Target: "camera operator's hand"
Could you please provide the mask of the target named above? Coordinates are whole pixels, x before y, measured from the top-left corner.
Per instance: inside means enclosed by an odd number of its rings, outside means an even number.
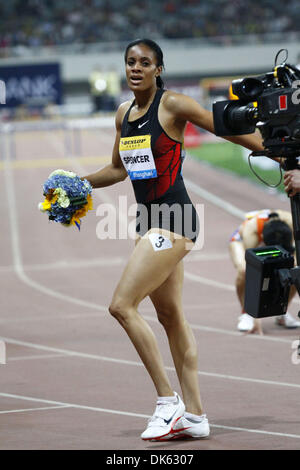
[[[287,193],[289,197],[295,196],[299,191],[300,193],[300,173],[299,169],[295,169],[293,170],[287,171],[284,176],[284,184],[285,190]]]

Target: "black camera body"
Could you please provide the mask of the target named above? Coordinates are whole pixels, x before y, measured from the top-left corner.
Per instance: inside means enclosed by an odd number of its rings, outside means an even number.
[[[275,67],[273,71],[261,76],[240,79],[232,81],[232,93],[239,98],[235,100],[218,101],[213,104],[213,110],[215,133],[219,136],[229,136],[253,133],[258,127],[263,138],[264,151],[259,154],[271,157],[299,157],[300,151],[300,70],[293,66],[285,63]]]
[[[298,160],[300,156],[300,70],[295,67],[284,62],[277,66],[277,58],[281,52],[286,50],[282,49],[277,54],[273,71],[260,76],[240,79],[232,81],[232,92],[238,99],[215,102],[213,106],[213,113],[215,132],[217,136],[233,136],[253,133],[258,127],[263,138],[263,150],[259,152],[252,152],[252,156],[266,156],[272,158],[285,157],[284,170],[300,169]],[[294,260],[291,254],[279,246],[268,247],[246,250],[246,268],[245,311],[254,317],[259,318],[285,314],[291,285],[295,286],[300,296],[300,193],[290,197],[297,266],[294,266]],[[300,342],[298,352],[300,356]]]
[[[244,310],[250,315],[256,318],[262,318],[272,316],[282,315],[286,313],[288,304],[290,289],[292,282],[290,275],[290,271],[294,266],[294,258],[287,250],[278,245],[246,250],[245,256],[246,262],[246,280]]]

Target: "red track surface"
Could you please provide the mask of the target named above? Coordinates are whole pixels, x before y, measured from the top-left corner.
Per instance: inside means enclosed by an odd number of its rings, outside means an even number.
[[[86,173],[91,172],[96,166],[78,167],[78,159],[71,159],[69,164],[54,162],[41,168],[41,159],[64,156],[61,138],[53,132],[37,136],[30,134],[20,135],[16,141],[17,160],[0,168],[0,182],[3,189],[0,204],[2,241],[0,274],[2,294],[1,299],[0,333],[7,345],[7,365],[0,365],[0,449],[61,449],[148,450],[281,449],[300,449],[300,421],[298,413],[300,387],[299,366],[292,363],[293,341],[298,340],[299,331],[279,329],[272,318],[262,320],[266,336],[242,335],[235,330],[240,308],[234,290],[234,271],[228,256],[228,238],[241,220],[189,190],[193,203],[204,204],[205,224],[205,241],[203,249],[189,254],[185,261],[184,307],[186,315],[194,330],[199,350],[199,377],[203,404],[211,424],[211,438],[201,441],[177,441],[166,443],[145,443],[139,437],[154,409],[156,396],[154,388],[124,332],[107,310],[113,291],[133,247],[133,240],[99,240],[95,234],[100,218],[95,211],[83,219],[81,232],[51,223],[37,209],[38,202],[42,200],[41,185],[54,168],[63,167]],[[184,170],[185,177],[243,211],[267,207],[289,209],[289,203],[251,184],[187,159]],[[174,389],[180,392],[164,333],[157,321],[151,303],[147,300],[142,303],[140,311],[149,321],[158,338]],[[128,205],[134,202],[130,181],[94,193],[95,210],[99,202],[113,202],[118,206],[118,195],[128,195]],[[91,137],[83,146],[84,155],[109,155],[112,147],[112,131],[97,131],[102,145],[96,145]],[[290,310],[295,316],[298,310],[296,301]],[[9,154],[5,141],[2,157]]]

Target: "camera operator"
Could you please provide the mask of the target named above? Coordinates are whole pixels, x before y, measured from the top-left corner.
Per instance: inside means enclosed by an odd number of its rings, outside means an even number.
[[[287,171],[284,176],[284,184],[285,190],[288,194],[289,197],[295,196],[299,191],[300,193],[300,173],[299,169],[295,169],[293,170]]]
[[[239,228],[235,230],[230,239],[229,250],[231,259],[237,271],[236,280],[236,292],[242,308],[242,313],[239,318],[237,329],[242,332],[263,334],[261,320],[253,318],[244,311],[245,275],[246,268],[245,253],[245,249],[256,248],[259,246],[278,244],[289,251],[293,252],[292,218],[290,212],[279,210],[264,209],[248,213]],[[300,322],[295,320],[288,312],[284,315],[276,317],[275,321],[277,325],[287,328],[295,328],[300,327]],[[290,302],[296,291],[292,286],[289,300]],[[300,187],[300,177],[299,179],[299,189]]]

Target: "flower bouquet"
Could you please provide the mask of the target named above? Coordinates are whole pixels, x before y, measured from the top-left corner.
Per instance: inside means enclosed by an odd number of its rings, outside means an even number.
[[[85,216],[88,211],[92,209],[92,195],[91,197],[92,188],[91,184],[86,180],[81,180],[79,176],[72,172],[59,169],[51,173],[43,186],[43,193],[45,197],[45,201],[39,204],[39,209],[43,212],[47,213],[50,220],[61,223],[65,226],[69,226],[76,225],[80,231],[81,218]]]

